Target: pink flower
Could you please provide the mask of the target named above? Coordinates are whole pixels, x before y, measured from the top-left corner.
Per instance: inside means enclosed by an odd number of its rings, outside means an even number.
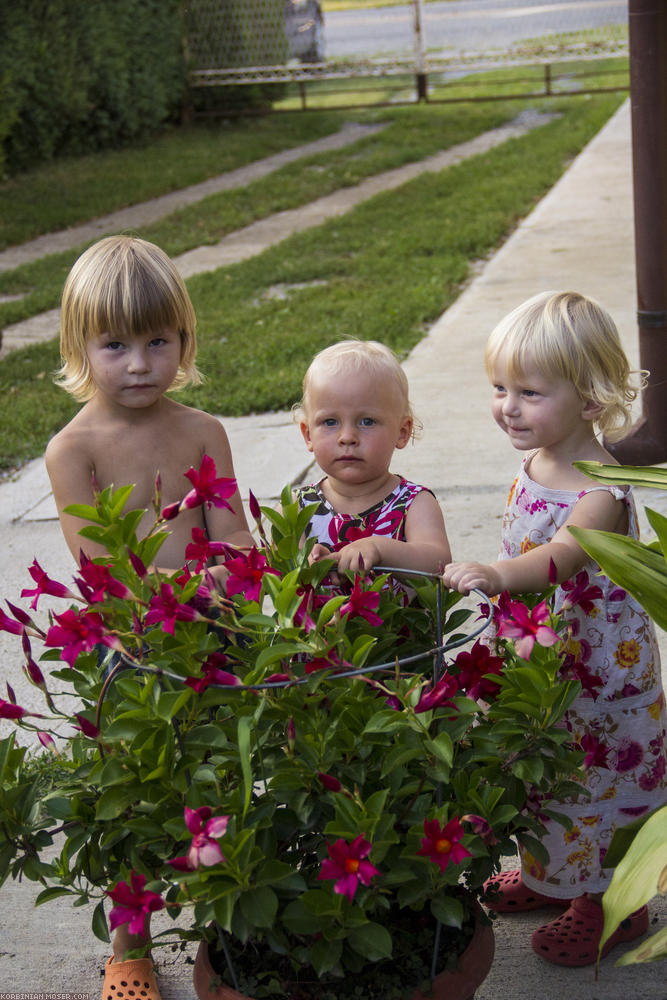
[[[372,626],[378,626],[383,624],[383,619],[376,614],[374,610],[380,604],[380,594],[376,591],[362,591],[359,576],[355,575],[354,585],[348,600],[340,606],[339,612],[342,617],[347,614],[351,617],[361,616]]]
[[[82,553],[80,569],[81,576],[74,578],[84,599],[90,603],[97,603],[102,601],[106,595],[123,599],[132,597],[131,591],[123,584],[110,574],[110,564],[96,564]]]
[[[342,788],[341,782],[333,776],[323,772],[318,772],[318,777],[326,790],[333,792],[339,792]]]
[[[563,581],[561,588],[567,594],[562,606],[564,610],[577,606],[581,607],[585,614],[590,614],[593,610],[595,601],[603,597],[603,590],[598,585],[590,585],[587,571],[583,569],[576,576],[574,580]]]
[[[55,621],[59,624],[50,626],[45,639],[45,645],[52,647],[62,647],[62,658],[72,667],[81,652],[90,652],[98,643],[114,649],[121,649],[122,645],[118,639],[107,631],[104,621],[99,613],[86,611],[78,612],[70,609],[59,615],[55,615]]]
[[[61,598],[75,599],[75,595],[65,586],[51,579],[41,567],[35,558],[28,571],[38,586],[33,589],[23,589],[21,592],[21,597],[25,597],[34,596],[30,606],[33,610],[37,608],[39,597],[44,594]]]
[[[459,688],[457,679],[447,674],[445,674],[436,684],[433,688],[428,684],[422,689],[418,703],[415,708],[415,712],[419,714],[440,707],[456,708],[451,699],[457,693]]]
[[[188,562],[192,560],[196,560],[195,571],[198,574],[204,566],[208,564],[211,558],[225,554],[225,547],[223,543],[219,542],[211,542],[204,531],[198,527],[194,527],[191,534],[192,540],[186,547],[185,552],[185,558]]]
[[[546,647],[551,646],[559,641],[559,635],[549,626],[544,624],[549,618],[549,612],[546,601],[541,601],[532,611],[523,603],[516,601],[510,601],[509,616],[501,618],[498,628],[498,636],[515,639],[515,648],[518,656],[526,660],[530,658],[535,642]]]
[[[106,893],[116,905],[111,910],[109,916],[109,925],[112,930],[125,923],[129,924],[128,929],[130,934],[144,934],[146,930],[146,921],[151,913],[163,908],[165,904],[159,894],[145,890],[146,876],[138,874],[133,870],[131,874],[131,887],[125,882],[119,882],[114,889]]]
[[[226,500],[238,490],[236,480],[232,478],[216,478],[216,469],[214,461],[210,456],[204,453],[199,470],[190,468],[185,474],[194,488],[178,503],[172,503],[162,510],[162,517],[166,520],[171,520],[184,509],[191,509],[206,504],[209,510],[212,506],[234,510]]]
[[[457,865],[465,858],[473,855],[459,843],[465,833],[458,817],[454,817],[443,827],[437,819],[430,820],[424,819],[424,831],[426,836],[422,840],[422,846],[416,853],[421,856],[427,857],[444,872],[450,860]]]
[[[332,845],[327,843],[329,858],[322,861],[321,870],[318,880],[335,880],[334,892],[345,896],[352,903],[359,882],[368,886],[373,876],[380,876],[381,872],[366,859],[371,849],[371,844],[360,835],[350,844],[340,838]]]
[[[47,749],[57,753],[56,746],[55,742],[50,734],[44,731],[38,731],[37,734],[38,739],[43,746]]]
[[[454,662],[459,671],[457,678],[460,688],[465,691],[471,699],[476,700],[482,698],[487,700],[498,692],[499,686],[496,682],[483,676],[490,674],[500,675],[503,667],[503,658],[492,655],[488,646],[478,640],[469,651],[463,651],[458,654]]]
[[[87,737],[94,740],[98,739],[100,731],[97,726],[80,713],[75,713],[75,717],[80,725],[74,727],[79,730]]]
[[[238,686],[242,682],[235,675],[220,668],[228,664],[228,658],[223,654],[213,651],[202,664],[200,677],[187,677],[184,683],[200,694],[208,685]]]
[[[27,710],[15,704],[0,698],[0,719],[16,720],[20,719],[29,714]]]
[[[0,631],[5,631],[15,635],[19,635],[22,633],[24,626],[18,621],[11,618],[0,608]]]
[[[640,744],[625,737],[620,743],[617,749],[614,768],[617,773],[624,773],[633,770],[641,764],[644,758],[644,752]]]
[[[227,596],[231,596],[241,592],[247,601],[258,601],[260,594],[263,576],[267,573],[280,576],[279,571],[268,566],[268,562],[255,546],[247,554],[241,553],[236,557],[225,561],[224,565],[230,574],[227,580],[226,587]]]
[[[181,603],[174,595],[174,588],[169,584],[163,582],[160,586],[160,593],[153,596],[149,603],[149,609],[145,617],[146,626],[162,623],[164,631],[173,635],[176,621],[194,621],[199,617],[197,611],[187,604]]]
[[[189,849],[186,855],[174,859],[168,863],[178,870],[194,870],[200,866],[210,867],[226,860],[216,840],[225,834],[228,823],[228,816],[222,816],[212,817],[212,810],[206,805],[195,810],[185,807],[185,821],[187,829],[194,835]]]
[[[499,840],[495,835],[491,826],[487,820],[480,816],[475,814],[468,814],[461,817],[461,822],[469,822],[475,834],[481,837],[484,842],[487,846],[492,846],[498,844]]]
[[[142,579],[146,577],[148,571],[143,561],[132,550],[128,548],[127,551],[130,562],[135,572],[140,579]]]

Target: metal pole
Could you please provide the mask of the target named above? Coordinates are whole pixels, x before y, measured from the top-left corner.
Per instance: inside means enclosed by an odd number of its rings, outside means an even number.
[[[424,41],[423,18],[423,0],[414,0],[414,33],[415,55],[415,68],[416,90],[417,101],[424,101],[428,100],[427,78],[424,68]]]
[[[634,203],[640,368],[650,371],[649,381],[642,398],[642,417],[623,441],[605,445],[621,463],[645,465],[667,461],[667,4],[662,0],[629,0],[630,94],[631,98]]]

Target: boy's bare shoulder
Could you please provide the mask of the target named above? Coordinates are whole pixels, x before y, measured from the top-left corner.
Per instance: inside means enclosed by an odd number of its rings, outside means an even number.
[[[90,435],[90,422],[86,419],[85,407],[75,417],[51,438],[46,446],[45,457],[47,468],[53,461],[59,461],[73,453],[80,455],[89,451]]]

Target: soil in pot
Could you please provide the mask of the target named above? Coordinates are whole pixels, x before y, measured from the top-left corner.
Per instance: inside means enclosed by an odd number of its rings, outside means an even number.
[[[200,1000],[344,1000],[470,1000],[490,969],[494,951],[493,930],[480,906],[460,929],[441,927],[440,946],[437,966],[440,971],[433,982],[430,977],[435,927],[431,917],[402,912],[400,931],[393,922],[395,947],[399,952],[392,959],[368,965],[360,958],[360,974],[348,973],[345,978],[323,980],[300,973],[296,975],[289,960],[266,949],[259,950],[250,945],[240,948],[229,941],[240,992],[234,990],[224,954],[209,948],[202,942],[195,967],[195,989]],[[211,982],[220,984],[218,989],[209,990]]]

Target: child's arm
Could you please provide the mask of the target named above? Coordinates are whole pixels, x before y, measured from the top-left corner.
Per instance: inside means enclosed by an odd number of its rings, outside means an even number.
[[[83,525],[81,518],[64,513],[64,508],[74,504],[94,505],[93,472],[89,456],[78,436],[60,432],[48,443],[45,454],[45,463],[58,513],[61,528],[66,542],[75,560],[79,564],[81,549],[90,558],[109,556],[108,552],[103,546],[82,537],[79,533]]]
[[[438,573],[451,557],[442,511],[435,497],[425,490],[417,495],[410,506],[406,518],[406,540],[400,540],[383,535],[375,535],[360,539],[333,553],[327,552],[320,556],[334,559],[340,571],[357,571],[363,568],[369,569],[374,566],[389,566]]]
[[[594,491],[586,494],[576,503],[569,518],[557,531],[548,543],[538,545],[517,557],[486,564],[470,562],[450,563],[445,569],[443,580],[446,586],[465,594],[476,588],[491,596],[506,591],[513,593],[539,593],[550,586],[550,563],[556,566],[556,582],[560,583],[571,578],[589,562],[589,557],[578,544],[568,529],[573,526],[623,533],[627,530],[627,514],[623,501],[617,500],[608,491]]]

